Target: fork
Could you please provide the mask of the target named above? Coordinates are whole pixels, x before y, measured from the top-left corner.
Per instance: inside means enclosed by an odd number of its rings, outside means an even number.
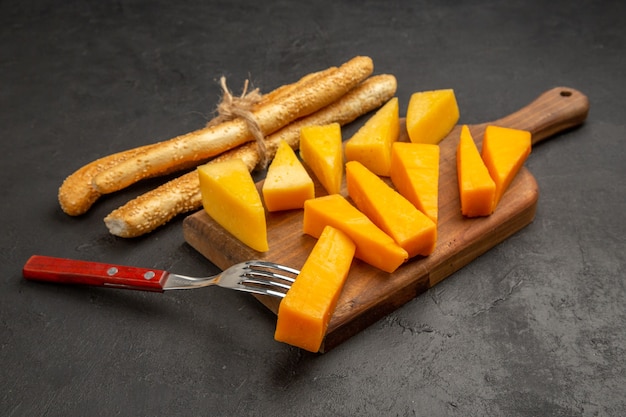
[[[258,260],[251,260],[236,264],[211,277],[192,277],[176,274],[163,270],[118,265],[37,255],[33,255],[25,264],[22,271],[24,279],[65,284],[76,284],[158,292],[169,290],[192,289],[216,285],[225,288],[256,294],[283,298],[299,273],[299,270],[275,263]]]

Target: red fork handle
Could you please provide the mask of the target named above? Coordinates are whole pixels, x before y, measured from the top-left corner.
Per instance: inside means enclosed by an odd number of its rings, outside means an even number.
[[[159,292],[163,292],[163,286],[169,273],[161,270],[125,266],[103,263],[33,255],[25,264],[22,272],[25,279],[29,280],[50,282],[54,283],[87,285]]]

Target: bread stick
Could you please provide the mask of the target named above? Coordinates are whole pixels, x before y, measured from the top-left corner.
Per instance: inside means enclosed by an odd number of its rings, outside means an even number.
[[[128,238],[140,236],[153,230],[169,221],[178,215],[201,208],[202,203],[198,176],[196,171],[192,171],[158,187],[132,200],[109,214],[104,220],[106,226],[113,235]],[[294,149],[298,149],[301,127],[308,125],[319,125],[336,122],[343,125],[352,122],[357,118],[374,110],[379,107],[395,95],[397,84],[394,75],[383,75],[372,76],[334,103],[309,116],[294,122],[266,138],[267,152],[273,157],[281,140],[285,140]],[[234,158],[241,158],[251,171],[256,167],[260,160],[256,145],[253,141],[220,155],[210,162]]]
[[[96,190],[104,195],[124,188],[140,180],[180,166],[195,162],[199,163],[249,141],[254,140],[245,121],[238,118],[217,125],[204,128],[160,143],[156,146],[148,149],[142,153],[96,175],[93,182]],[[264,135],[269,135],[293,121],[313,113],[337,100],[374,72],[371,58],[358,56],[320,77],[313,77],[301,87],[287,94],[278,94],[276,100],[265,103],[252,111],[254,117]]]
[[[102,195],[93,187],[93,179],[99,173],[111,168],[128,159],[136,157],[149,148],[159,144],[150,144],[118,152],[98,159],[84,165],[65,178],[58,192],[58,200],[62,210],[67,214],[73,216],[78,216],[87,212],[91,207]],[[255,106],[264,104],[276,98],[287,94],[304,85],[315,77],[319,77],[337,68],[333,67],[322,71],[307,74],[294,83],[283,85],[262,96]],[[187,168],[196,167],[198,163],[190,163]],[[211,123],[216,122],[218,115]],[[178,170],[184,168],[174,167]]]
[[[97,159],[83,166],[65,178],[58,191],[58,200],[62,210],[67,214],[71,216],[78,216],[87,212],[91,207],[102,195],[93,186],[93,178],[100,173],[117,165],[129,159],[142,154],[156,144],[150,144],[123,151]],[[197,163],[187,163],[189,164],[177,166],[175,171],[191,168],[197,166]],[[174,172],[174,170],[162,172],[160,175],[164,175]]]
[[[58,191],[58,200],[62,210],[67,214],[73,216],[78,216],[84,214],[98,199],[102,195],[92,185],[93,179],[97,174],[116,165],[125,160],[139,154],[151,145],[136,148],[120,152],[100,158],[83,166],[64,179]]]
[[[262,95],[261,100],[257,103],[257,107],[278,99],[283,98],[297,89],[305,85],[309,82],[316,78],[321,77],[327,75],[331,72],[336,70],[336,67],[331,67],[324,70],[311,73],[305,75],[295,82],[290,84],[286,84],[278,87],[272,91],[268,93]]]

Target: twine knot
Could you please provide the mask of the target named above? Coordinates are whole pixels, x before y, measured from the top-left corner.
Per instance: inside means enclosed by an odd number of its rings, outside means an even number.
[[[223,91],[222,99],[217,108],[218,116],[210,121],[206,126],[211,126],[240,117],[246,124],[250,132],[256,141],[258,153],[262,167],[265,168],[267,164],[266,145],[264,139],[264,135],[259,125],[252,112],[253,107],[261,100],[262,96],[258,88],[248,92],[249,80],[245,81],[241,96],[234,96],[228,88],[226,83],[226,79],[223,75],[220,79],[220,85]]]

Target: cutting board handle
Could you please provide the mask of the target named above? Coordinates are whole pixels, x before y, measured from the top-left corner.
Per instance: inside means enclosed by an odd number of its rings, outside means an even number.
[[[586,95],[575,89],[567,87],[556,87],[545,92],[532,102],[514,113],[488,124],[500,125],[508,127],[530,131],[532,135],[532,144],[534,145],[556,134],[579,125],[585,121],[589,111],[589,101]]]

